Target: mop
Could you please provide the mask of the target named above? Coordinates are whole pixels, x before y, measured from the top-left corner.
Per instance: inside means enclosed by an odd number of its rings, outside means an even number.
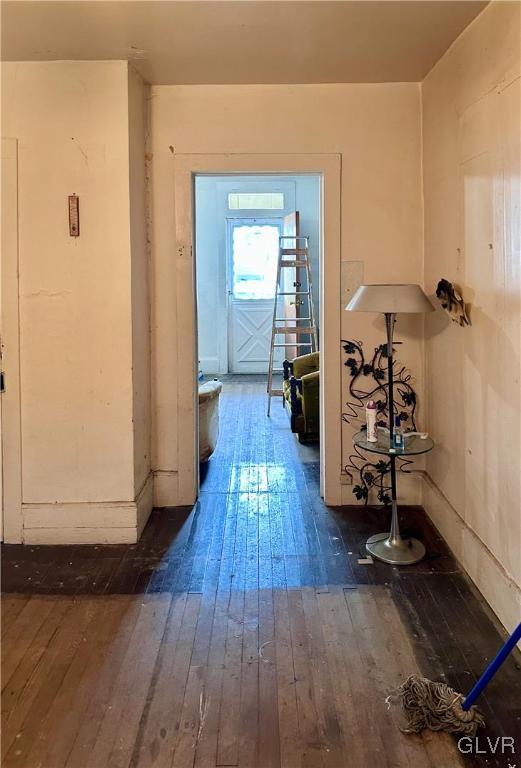
[[[485,670],[466,697],[456,692],[445,683],[431,681],[420,676],[412,675],[388,698],[388,702],[395,698],[401,701],[407,723],[406,727],[402,729],[404,733],[419,733],[425,729],[461,734],[474,737],[478,728],[486,726],[483,715],[474,703],[512,650],[521,639],[521,623],[520,623]]]

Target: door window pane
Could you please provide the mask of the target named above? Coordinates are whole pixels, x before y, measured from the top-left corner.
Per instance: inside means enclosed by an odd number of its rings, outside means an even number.
[[[232,242],[233,282],[232,290],[234,298],[244,300],[273,299],[275,294],[275,287],[279,241],[279,228],[275,225],[239,225],[233,227]]]
[[[229,193],[228,198],[228,206],[230,210],[283,210],[284,206],[284,192],[272,193]]]

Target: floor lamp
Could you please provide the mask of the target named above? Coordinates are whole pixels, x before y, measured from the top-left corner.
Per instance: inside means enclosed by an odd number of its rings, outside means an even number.
[[[389,447],[392,448],[394,431],[393,360],[393,332],[397,313],[425,313],[434,311],[434,307],[420,286],[415,284],[375,284],[360,286],[345,309],[349,311],[384,313],[387,336],[389,430]],[[422,543],[415,538],[403,539],[400,534],[397,507],[396,478],[396,455],[389,451],[390,465],[392,509],[391,528],[390,533],[377,534],[369,539],[366,544],[367,551],[377,558],[393,564],[410,564],[421,560],[425,553],[425,549]]]

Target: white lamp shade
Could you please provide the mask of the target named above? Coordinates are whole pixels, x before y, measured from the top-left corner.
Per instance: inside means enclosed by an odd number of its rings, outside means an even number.
[[[421,287],[416,284],[370,284],[360,286],[355,293],[345,308],[348,311],[360,311],[380,313],[427,313],[435,310],[435,308]]]

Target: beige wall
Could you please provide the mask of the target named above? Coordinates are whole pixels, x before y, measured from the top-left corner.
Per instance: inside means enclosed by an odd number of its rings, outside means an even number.
[[[130,540],[137,535],[134,470],[131,296],[131,272],[129,218],[129,157],[128,66],[126,62],[3,63],[3,136],[18,138],[20,341],[22,432],[22,496],[25,540]],[[80,196],[80,238],[71,238],[68,231],[67,195],[74,193]]]
[[[511,629],[519,619],[521,572],[521,386],[520,382],[521,278],[520,251],[520,6],[516,3],[492,3],[452,46],[423,83],[425,239],[425,287],[432,292],[441,276],[460,285],[465,299],[471,303],[472,327],[464,329],[448,322],[442,313],[428,320],[426,327],[428,427],[439,446],[427,460],[430,479],[425,488],[425,505],[455,553],[506,626]]]
[[[153,411],[153,465],[156,470],[156,504],[177,504],[177,471],[179,464],[178,425],[176,349],[179,321],[177,315],[173,153],[340,153],[342,158],[342,261],[363,261],[365,282],[393,281],[422,282],[422,240],[420,92],[418,84],[387,84],[379,85],[259,86],[152,86],[150,106],[152,167],[151,188]],[[342,313],[342,328],[337,330],[339,349],[341,336],[365,340],[369,349],[383,340],[384,328],[381,320],[366,316]],[[397,337],[407,341],[402,354],[417,376],[420,390],[422,385],[421,325],[399,318]],[[344,461],[350,449],[350,433],[347,429],[344,438]],[[419,501],[419,488],[414,489],[408,500]],[[345,500],[353,499],[348,486]],[[339,483],[341,460],[338,456]]]

